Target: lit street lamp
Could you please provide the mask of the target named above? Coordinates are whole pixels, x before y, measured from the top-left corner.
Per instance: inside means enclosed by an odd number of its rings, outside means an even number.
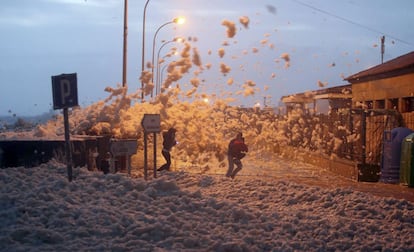
[[[155,43],[157,35],[160,30],[160,29],[169,24],[175,23],[178,24],[183,24],[185,21],[186,20],[182,17],[177,17],[179,18],[175,18],[171,21],[165,23],[159,27],[156,31],[154,35],[153,41],[152,56],[152,62],[151,60],[152,66],[152,75],[151,80],[153,84],[154,81],[154,61],[155,47]],[[151,97],[153,93],[154,92],[151,92]]]
[[[157,55],[157,59],[156,64],[157,62],[156,79],[156,96],[159,93],[160,89],[160,75],[159,77],[160,71],[159,72],[160,64],[160,53],[163,47],[170,43],[175,42],[183,42],[184,40],[183,38],[177,37],[178,38],[174,38],[174,39],[163,43],[159,49]]]

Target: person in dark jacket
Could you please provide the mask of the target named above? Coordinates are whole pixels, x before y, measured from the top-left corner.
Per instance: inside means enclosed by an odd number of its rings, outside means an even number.
[[[242,168],[243,166],[241,162],[241,159],[245,156],[248,151],[248,148],[244,141],[244,140],[243,136],[241,132],[239,132],[234,139],[231,140],[228,147],[228,158],[229,166],[226,175],[228,177],[234,178],[237,174]],[[234,168],[234,164],[236,164],[237,168],[235,170]]]
[[[162,154],[166,161],[166,163],[159,168],[158,171],[167,170],[167,172],[170,168],[171,164],[171,156],[170,152],[173,146],[174,146],[178,143],[177,142],[175,138],[176,129],[174,128],[170,128],[168,131],[163,133],[163,145]]]

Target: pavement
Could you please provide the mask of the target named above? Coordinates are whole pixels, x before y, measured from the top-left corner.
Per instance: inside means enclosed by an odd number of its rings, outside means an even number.
[[[380,182],[360,182],[343,177],[326,169],[300,161],[277,157],[247,156],[242,161],[243,165],[243,169],[237,174],[236,179],[246,179],[250,177],[258,177],[264,179],[281,179],[311,186],[315,186],[329,188],[333,189],[340,188],[369,193],[373,195],[384,197],[391,197],[401,199],[405,199],[414,203],[414,188],[409,187],[398,184],[391,184]],[[225,176],[227,167],[213,170],[211,169],[207,171],[195,166],[190,167],[183,164],[177,164],[175,171],[181,171],[195,173],[201,173],[214,176]]]
[[[264,158],[259,162],[255,161],[256,165],[250,166],[247,158],[244,163],[245,165],[243,173],[244,176],[256,176],[272,178],[284,179],[311,186],[316,186],[330,188],[345,188],[357,191],[366,192],[376,196],[397,198],[401,199],[405,199],[414,203],[414,188],[405,186],[400,184],[392,184],[380,182],[360,182],[343,177],[328,170],[317,166],[294,160],[289,160],[278,157],[274,157],[270,158]]]

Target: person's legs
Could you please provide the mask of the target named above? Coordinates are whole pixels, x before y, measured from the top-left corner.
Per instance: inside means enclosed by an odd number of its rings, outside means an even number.
[[[166,170],[170,170],[171,162],[171,156],[170,152],[166,152],[165,157],[167,163],[166,164],[165,170],[166,168]]]
[[[159,168],[158,171],[167,170],[169,170],[171,165],[171,156],[169,152],[167,151],[162,150],[162,154],[166,161],[166,163]]]
[[[231,175],[231,176],[233,179],[242,168],[243,167],[240,159],[234,159],[234,163],[235,163],[237,167],[233,172]]]
[[[230,177],[232,174],[234,167],[233,157],[230,155],[228,155],[228,164],[229,162],[228,170],[226,174],[227,177]]]

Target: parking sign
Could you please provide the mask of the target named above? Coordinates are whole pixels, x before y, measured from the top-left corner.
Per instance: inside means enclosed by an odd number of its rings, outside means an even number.
[[[77,76],[75,72],[71,74],[63,74],[55,76],[52,76],[52,81],[53,103],[53,108],[56,109],[68,108],[71,107],[78,106],[77,80]]]

